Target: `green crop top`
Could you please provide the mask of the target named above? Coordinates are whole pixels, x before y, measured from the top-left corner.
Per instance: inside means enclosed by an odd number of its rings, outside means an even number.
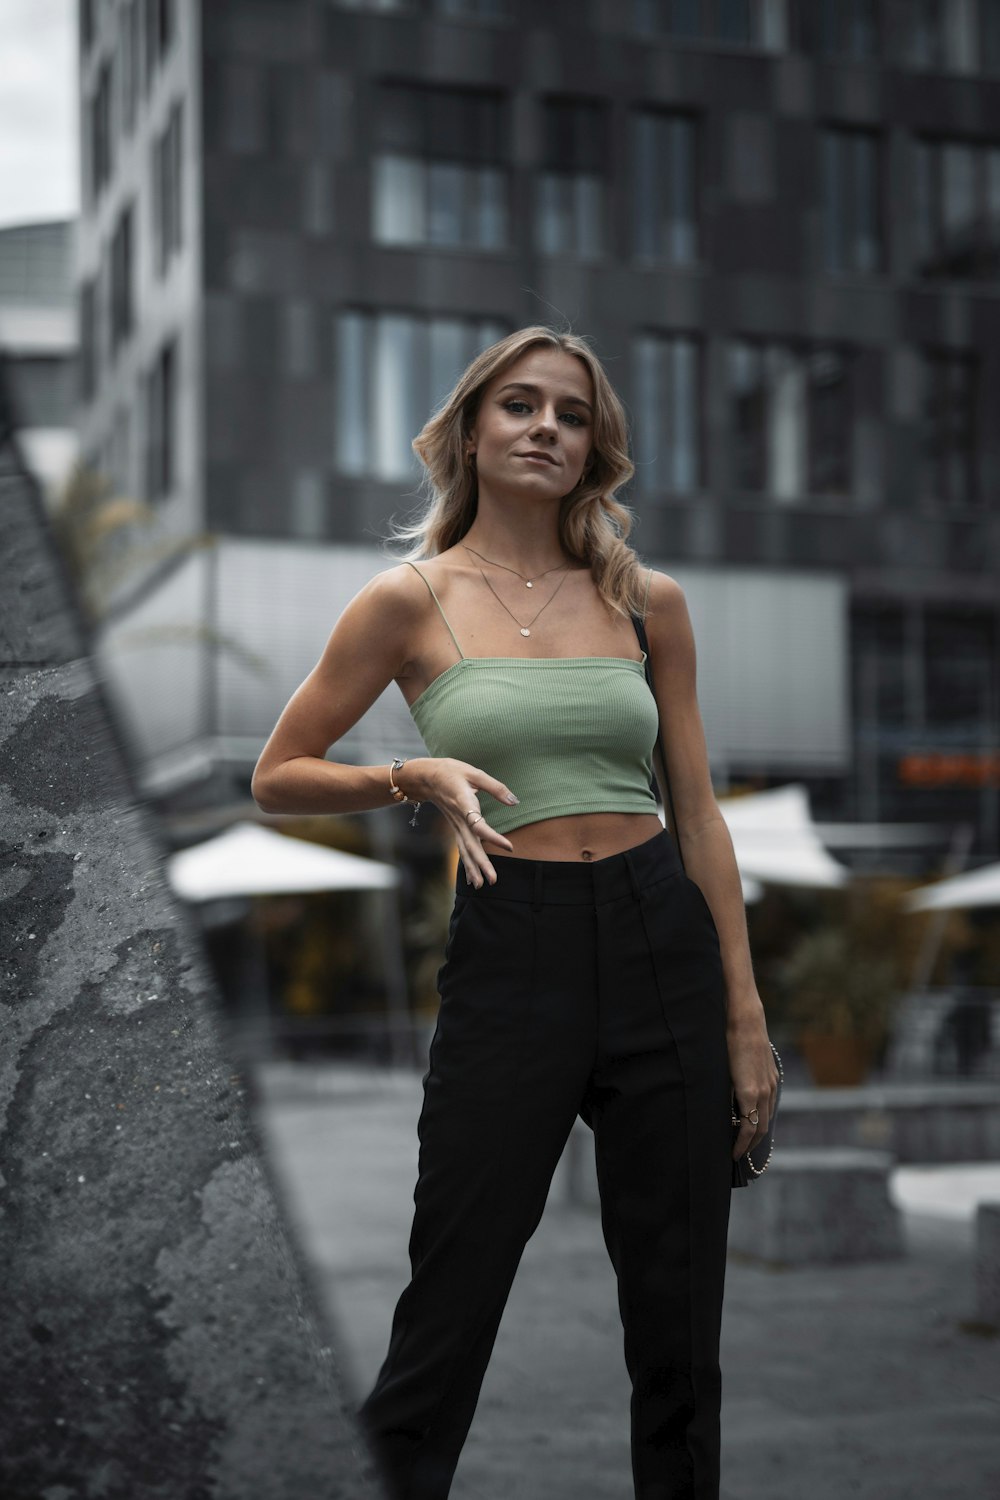
[[[503,781],[519,797],[519,805],[509,806],[482,792],[479,801],[492,828],[503,833],[547,818],[593,812],[656,813],[657,807],[651,788],[651,761],[658,728],[658,709],[645,679],[644,662],[614,657],[542,658],[479,658],[465,657],[431,585],[422,572],[411,564],[427,586],[461,658],[432,681],[411,706],[411,713],[431,756],[456,758],[474,765]]]

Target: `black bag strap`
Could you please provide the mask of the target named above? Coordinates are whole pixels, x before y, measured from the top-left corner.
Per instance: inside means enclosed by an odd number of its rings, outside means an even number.
[[[670,829],[676,845],[683,870],[684,863],[679,832],[674,808],[667,764],[661,736],[658,728],[656,742],[666,795],[665,806],[669,807]],[[637,615],[631,616],[635,633],[645,657],[644,665],[645,677],[651,693],[654,691],[648,638],[643,620]],[[655,769],[651,778],[652,789],[659,802],[664,803],[664,799],[660,794]]]

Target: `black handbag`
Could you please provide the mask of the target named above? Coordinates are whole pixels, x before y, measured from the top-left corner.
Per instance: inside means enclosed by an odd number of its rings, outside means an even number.
[[[770,1117],[766,1134],[751,1150],[732,1162],[731,1184],[733,1188],[746,1186],[763,1175],[771,1159],[773,1148],[774,1127],[780,1101],[783,1081],[783,1069],[780,1056],[772,1042],[771,1045],[779,1076],[774,1108]],[[655,770],[651,778],[651,784],[654,795],[669,811],[670,829],[676,845],[683,870],[685,868],[670,786],[668,770],[660,734],[658,728],[656,744],[666,797],[660,796]],[[648,639],[643,620],[634,614],[631,621],[645,658],[644,669],[650,692],[654,692]],[[740,1129],[741,1119],[734,1093],[731,1098],[732,1139],[734,1144]]]

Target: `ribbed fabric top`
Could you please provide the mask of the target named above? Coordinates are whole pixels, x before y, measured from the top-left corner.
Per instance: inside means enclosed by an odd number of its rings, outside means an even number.
[[[517,807],[501,803],[484,792],[478,797],[489,824],[502,833],[548,818],[590,812],[655,813],[656,805],[650,784],[652,752],[658,729],[658,711],[641,662],[617,657],[542,658],[465,658],[429,581],[415,568],[427,586],[462,657],[430,683],[410,709],[430,754],[467,761],[503,781],[520,798]]]

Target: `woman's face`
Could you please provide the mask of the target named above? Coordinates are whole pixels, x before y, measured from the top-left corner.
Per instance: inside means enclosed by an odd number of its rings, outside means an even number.
[[[573,355],[542,345],[531,348],[489,382],[484,390],[479,410],[466,447],[475,454],[480,496],[494,492],[532,494],[545,498],[560,498],[576,487],[592,449],[594,386],[585,362]]]

